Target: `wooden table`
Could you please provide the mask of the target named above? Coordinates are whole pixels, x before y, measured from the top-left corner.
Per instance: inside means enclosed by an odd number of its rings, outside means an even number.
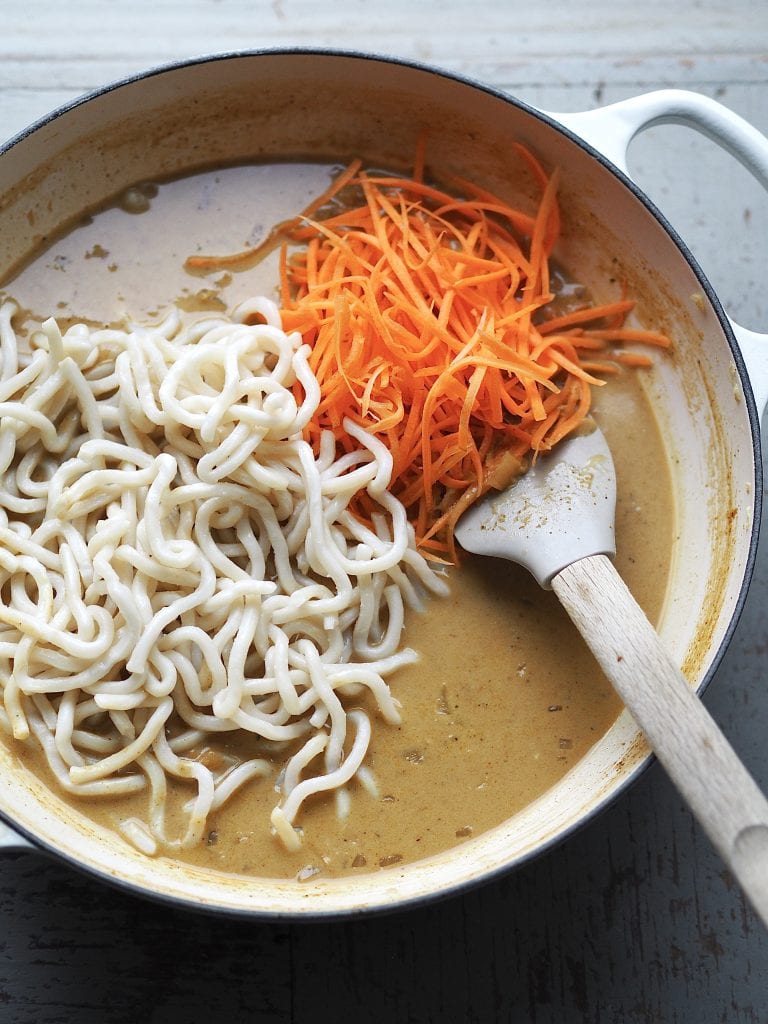
[[[561,847],[506,878],[457,898],[395,916],[346,923],[255,925],[172,910],[118,893],[36,854],[5,855],[0,863],[0,1022],[108,1022],[287,1021],[460,1022],[750,1024],[768,1021],[768,933],[760,926],[658,766],[654,766],[614,806]],[[446,0],[390,0],[376,8],[362,0],[325,4],[304,0],[144,0],[58,4],[3,1],[0,34],[0,139],[11,136],[55,106],[114,79],[161,62],[210,52],[279,46],[342,46],[422,60],[480,79],[547,110],[579,110],[659,87],[686,87],[714,96],[768,134],[768,4],[755,2],[597,0],[583,9],[561,0],[537,5],[497,2],[471,6]],[[748,327],[768,329],[768,203],[762,190],[715,147],[683,129],[651,129],[632,149],[632,170],[690,244],[731,314]],[[768,788],[768,543],[764,539],[744,616],[704,701],[764,788]]]

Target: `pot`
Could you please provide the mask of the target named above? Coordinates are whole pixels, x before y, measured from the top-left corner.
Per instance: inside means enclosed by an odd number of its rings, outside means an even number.
[[[112,86],[57,112],[8,144],[0,157],[0,277],[30,252],[41,237],[137,181],[175,175],[208,164],[296,156],[298,151],[331,158],[363,151],[370,161],[413,151],[423,126],[441,126],[430,134],[430,157],[448,172],[468,173],[492,186],[505,180],[505,158],[511,139],[528,145],[546,165],[563,167],[562,206],[567,211],[562,255],[601,300],[600,284],[616,256],[643,318],[664,330],[674,325],[675,354],[658,362],[651,379],[652,399],[667,437],[673,438],[680,537],[659,630],[663,640],[694,686],[701,690],[713,674],[738,619],[754,563],[762,488],[758,413],[768,400],[768,338],[732,324],[683,242],[628,176],[624,160],[632,136],[652,124],[676,120],[712,137],[768,184],[768,140],[718,103],[688,92],[664,91],[582,114],[550,115],[476,84],[426,67],[357,54],[295,51],[234,54],[166,67]],[[217,874],[145,857],[66,806],[0,745],[0,815],[13,829],[0,832],[0,843],[16,847],[25,840],[103,878],[140,893],[186,905],[256,916],[328,916],[394,908],[457,891],[511,869],[563,839],[616,797],[650,761],[649,749],[627,712],[558,784],[504,824],[450,851],[410,865],[343,879],[313,879],[305,883]]]

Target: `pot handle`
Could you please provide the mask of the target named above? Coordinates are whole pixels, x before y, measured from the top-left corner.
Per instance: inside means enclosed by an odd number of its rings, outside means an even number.
[[[585,112],[548,115],[593,147],[630,178],[627,166],[627,152],[633,138],[647,128],[664,123],[681,124],[696,130],[716,143],[732,155],[768,190],[768,139],[744,119],[713,99],[694,92],[670,89],[656,91]],[[743,356],[759,413],[763,412],[768,404],[768,335],[747,330],[729,319]]]
[[[0,820],[0,853],[5,852],[22,852],[36,849],[33,844],[21,836]]]

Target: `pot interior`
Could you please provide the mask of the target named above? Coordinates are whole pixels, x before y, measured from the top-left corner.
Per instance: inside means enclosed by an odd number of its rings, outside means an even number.
[[[422,68],[351,55],[265,53],[214,59],[158,72],[106,91],[62,113],[15,142],[0,159],[0,273],[4,277],[62,225],[138,181],[168,177],[214,164],[311,156],[338,162],[361,154],[372,164],[408,166],[420,135],[427,131],[431,159],[448,173],[464,174],[500,193],[509,193],[510,142],[526,143],[546,165],[562,167],[563,240],[559,257],[590,285],[596,301],[611,299],[602,283],[620,276],[638,302],[638,317],[643,325],[672,335],[675,349],[645,378],[669,448],[677,510],[677,539],[659,633],[694,685],[700,686],[711,672],[737,612],[749,566],[755,502],[755,454],[746,397],[720,318],[708,291],[671,236],[632,188],[585,148],[536,112],[472,85]],[[404,903],[458,888],[520,862],[557,840],[607,802],[647,760],[649,750],[626,712],[560,783],[503,825],[444,854],[411,865],[348,878],[297,883],[220,874],[142,857],[117,837],[107,837],[27,773],[5,746],[0,747],[0,768],[4,781],[1,810],[27,833],[95,872],[145,891],[196,904],[264,914],[343,913]]]

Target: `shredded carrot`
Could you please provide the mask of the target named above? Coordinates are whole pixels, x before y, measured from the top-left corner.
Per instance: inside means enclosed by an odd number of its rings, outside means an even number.
[[[309,217],[328,202],[352,179],[361,167],[361,161],[357,160],[352,162],[323,193],[314,198],[310,204],[299,214],[295,217],[275,225],[264,240],[257,245],[236,253],[225,256],[215,256],[201,255],[188,257],[185,263],[185,268],[191,271],[203,272],[222,269],[246,270],[255,265],[270,251],[280,244],[287,233],[301,225],[304,219]]]
[[[433,557],[455,560],[453,528],[461,512],[495,482],[488,470],[500,452],[509,452],[520,469],[578,427],[590,411],[591,391],[621,364],[646,366],[649,357],[615,350],[627,342],[666,347],[670,341],[663,334],[624,326],[634,302],[624,296],[607,304],[568,308],[552,292],[551,256],[560,232],[557,172],[549,175],[523,146],[515,147],[541,195],[533,212],[514,209],[501,198],[462,179],[452,178],[453,195],[427,182],[424,148],[419,144],[413,179],[364,172],[355,160],[304,214],[278,227],[283,240],[280,268],[283,327],[300,333],[311,349],[310,364],[322,390],[319,410],[305,435],[316,448],[323,430],[332,430],[342,451],[354,445],[342,426],[347,416],[381,439],[393,455],[392,491],[404,502],[421,547]],[[343,188],[353,201],[322,219],[323,209]],[[194,257],[196,268],[219,266],[212,257]],[[370,514],[363,495],[354,511],[364,519]],[[230,259],[250,262],[254,249]]]

